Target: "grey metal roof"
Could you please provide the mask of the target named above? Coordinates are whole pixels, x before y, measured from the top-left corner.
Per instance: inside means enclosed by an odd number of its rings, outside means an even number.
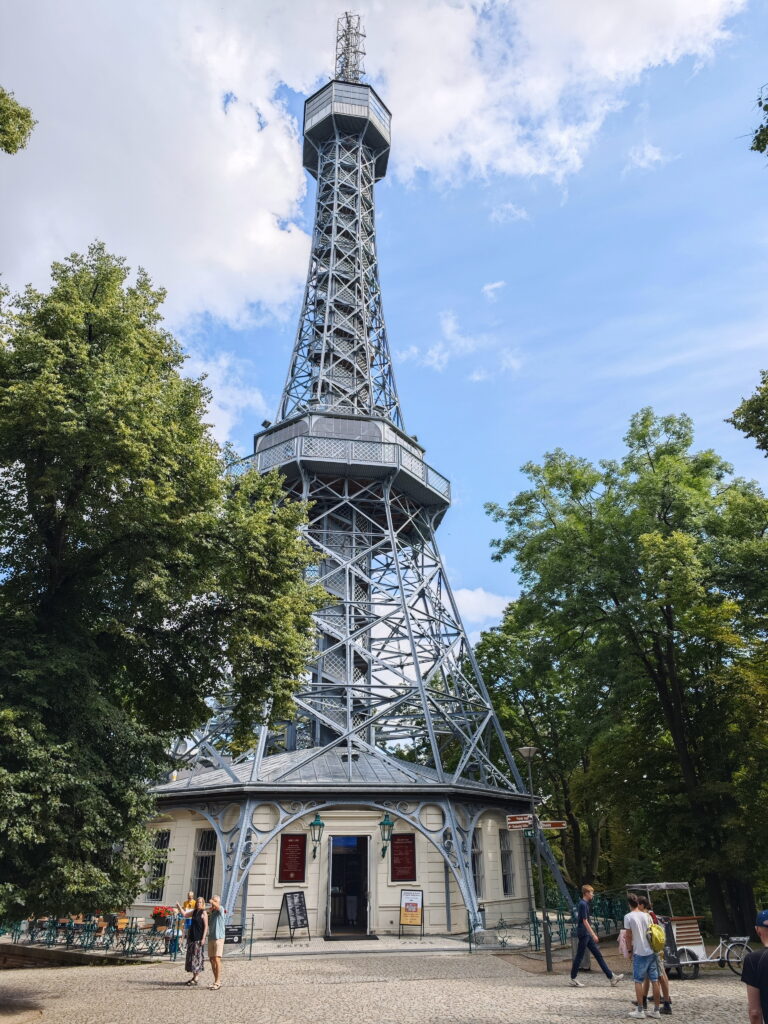
[[[346,747],[334,747],[318,755],[316,748],[285,753],[264,757],[261,762],[258,781],[252,779],[253,763],[251,759],[207,771],[198,771],[181,775],[174,781],[155,787],[158,796],[173,795],[190,790],[211,792],[221,789],[230,790],[244,787],[256,791],[332,789],[337,786],[349,791],[350,787],[362,787],[390,792],[400,789],[410,790],[443,786],[503,797],[514,796],[518,794],[464,779],[454,784],[449,777],[441,784],[436,770],[428,767],[364,752],[354,752],[351,762],[345,759]]]

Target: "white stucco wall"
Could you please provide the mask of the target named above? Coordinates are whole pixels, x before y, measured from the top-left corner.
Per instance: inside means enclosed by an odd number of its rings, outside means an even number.
[[[246,935],[250,932],[252,918],[254,937],[271,937],[274,933],[284,891],[304,890],[312,935],[321,935],[325,932],[331,838],[335,836],[368,836],[370,897],[369,930],[377,934],[398,933],[400,889],[412,888],[424,890],[425,932],[438,934],[448,932],[444,860],[437,848],[410,824],[395,815],[395,834],[415,833],[416,880],[407,882],[391,882],[390,851],[382,858],[379,824],[382,812],[378,809],[341,807],[321,810],[326,829],[314,860],[308,826],[315,812],[301,818],[285,829],[285,833],[307,834],[306,882],[279,883],[278,878],[279,836],[270,842],[252,864],[244,891]],[[501,810],[483,813],[478,824],[481,834],[483,890],[479,903],[485,908],[487,925],[492,927],[501,917],[510,922],[525,920],[528,908],[524,842],[520,832],[512,832],[514,895],[503,894],[499,832],[507,823]],[[211,828],[204,817],[186,809],[162,815],[151,824],[152,829],[170,829],[171,835],[162,903],[172,905],[184,899],[194,880],[197,830]],[[454,934],[467,931],[466,910],[453,874],[449,872],[450,929]],[[442,813],[436,806],[423,809],[422,825],[438,834],[442,824]],[[254,824],[267,831],[275,822],[268,806],[257,809]],[[141,898],[128,910],[132,916],[149,918],[153,904]],[[212,891],[220,893],[222,882],[221,852],[217,849]],[[241,923],[242,903],[239,895],[231,920],[235,925]]]

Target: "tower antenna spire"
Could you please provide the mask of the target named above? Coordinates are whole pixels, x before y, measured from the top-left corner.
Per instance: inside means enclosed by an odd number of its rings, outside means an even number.
[[[364,73],[363,60],[365,53],[364,45],[365,33],[361,25],[361,16],[350,12],[345,12],[337,21],[335,76],[337,80],[353,83],[359,83]]]

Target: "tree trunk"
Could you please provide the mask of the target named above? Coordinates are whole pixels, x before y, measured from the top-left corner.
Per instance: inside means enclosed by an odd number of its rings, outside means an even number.
[[[752,935],[756,914],[754,890],[752,884],[741,879],[724,876],[716,872],[706,873],[705,879],[713,920],[713,927],[715,934],[744,935]]]

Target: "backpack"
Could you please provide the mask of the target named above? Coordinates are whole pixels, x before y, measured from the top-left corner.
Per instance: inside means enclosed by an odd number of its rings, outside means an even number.
[[[666,940],[665,930],[659,923],[654,923],[651,917],[650,922],[646,935],[649,943],[654,953],[661,953],[665,950]]]

